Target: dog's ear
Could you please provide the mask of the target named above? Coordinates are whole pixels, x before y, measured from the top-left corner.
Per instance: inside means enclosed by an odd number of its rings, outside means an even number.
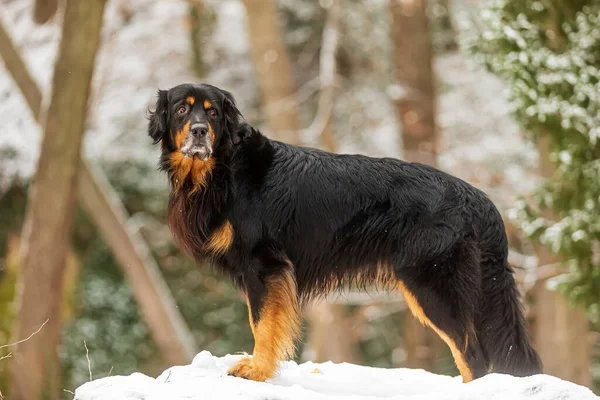
[[[234,144],[238,144],[240,140],[237,134],[236,134],[239,121],[242,115],[236,105],[235,100],[233,96],[230,92],[226,90],[220,89],[224,96],[223,107],[226,127]]]
[[[168,105],[167,90],[158,90],[158,97],[154,111],[149,111],[148,114],[149,123],[148,128],[148,134],[153,140],[155,144],[161,141],[164,136],[168,133]]]
[[[240,143],[258,133],[251,125],[245,122],[241,122],[243,123],[240,123],[237,129],[233,134],[233,142],[236,144]]]

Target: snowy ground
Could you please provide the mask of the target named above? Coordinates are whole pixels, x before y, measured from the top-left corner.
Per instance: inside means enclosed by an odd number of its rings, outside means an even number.
[[[75,400],[184,400],[276,399],[280,400],[335,399],[369,400],[380,399],[415,400],[473,400],[477,399],[494,400],[577,400],[600,399],[587,388],[547,375],[541,375],[525,378],[517,378],[506,375],[493,374],[467,384],[462,384],[461,378],[437,375],[420,370],[402,369],[385,369],[366,367],[343,363],[335,364],[330,362],[318,364],[309,362],[298,365],[294,362],[286,362],[278,376],[264,383],[260,383],[227,376],[227,371],[241,356],[214,357],[206,350],[196,356],[190,365],[172,367],[165,371],[156,379],[137,373],[127,376],[115,376],[103,378],[82,385],[75,391]]]

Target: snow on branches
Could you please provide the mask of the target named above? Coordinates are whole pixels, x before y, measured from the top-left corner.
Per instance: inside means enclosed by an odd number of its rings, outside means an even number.
[[[567,0],[551,2],[532,0],[487,0],[482,7],[478,16],[469,20],[463,36],[462,46],[473,58],[503,79],[507,85],[514,114],[521,125],[536,139],[542,136],[550,137],[551,159],[557,168],[548,181],[533,194],[531,200],[519,202],[512,214],[525,233],[550,247],[568,261],[569,273],[563,287],[574,300],[584,303],[595,322],[600,322],[600,201],[600,0]]]

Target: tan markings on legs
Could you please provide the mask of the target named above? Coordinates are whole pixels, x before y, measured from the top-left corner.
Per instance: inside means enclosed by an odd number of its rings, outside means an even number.
[[[463,351],[460,350],[455,341],[431,322],[424,312],[413,293],[407,289],[405,285],[401,282],[399,282],[399,287],[412,314],[424,325],[428,326],[434,330],[449,347],[452,353],[456,365],[465,383],[469,382],[473,380],[472,372],[464,356]],[[465,350],[467,343],[465,343]]]
[[[218,255],[224,254],[228,250],[231,245],[233,241],[233,228],[230,222],[226,221],[223,225],[216,230],[210,237],[206,245],[206,249],[212,253]]]
[[[254,352],[252,358],[244,358],[233,366],[228,373],[235,376],[256,381],[263,381],[274,376],[276,372],[278,362],[293,357],[295,350],[295,341],[299,335],[300,329],[300,312],[297,297],[297,288],[291,265],[282,274],[272,278],[265,283],[266,292],[262,306],[260,310],[259,322],[255,325],[253,319],[251,308],[249,304],[249,315],[255,342]]]
[[[191,105],[194,105],[195,101],[195,97],[191,96],[190,96],[186,98],[187,102]]]
[[[253,336],[253,337],[257,337],[256,336],[253,319],[252,311],[250,302],[248,298],[247,297],[246,303],[247,303],[249,318],[250,325]]]

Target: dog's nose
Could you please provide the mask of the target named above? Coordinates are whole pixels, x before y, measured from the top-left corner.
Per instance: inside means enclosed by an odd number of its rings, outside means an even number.
[[[197,123],[191,126],[191,133],[194,137],[199,138],[206,136],[208,132],[208,128],[206,124],[201,123]]]

